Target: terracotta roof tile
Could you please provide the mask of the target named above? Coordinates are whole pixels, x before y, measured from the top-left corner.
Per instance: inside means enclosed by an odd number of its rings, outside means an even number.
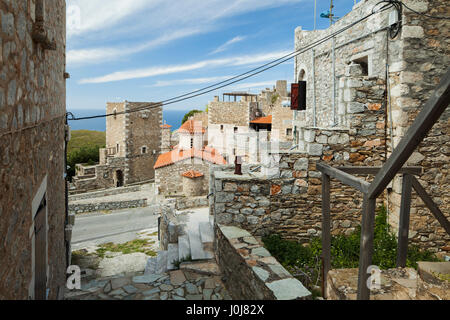
[[[180,128],[179,128],[178,132],[189,133],[189,134],[200,133],[205,133],[205,128],[202,127],[202,122],[200,121],[189,120],[185,122],[184,122]]]
[[[257,118],[250,122],[250,123],[263,124],[271,124],[272,122],[272,115],[268,115],[270,116],[262,117]]]
[[[183,173],[182,172],[182,176],[189,178],[196,178],[204,176],[204,174],[198,171],[192,170],[188,170],[190,171],[187,171]]]
[[[198,150],[193,148],[188,150],[177,149],[170,151],[160,155],[157,160],[154,166],[155,169],[166,166],[171,165],[175,163],[186,159],[195,158],[201,159],[215,164],[226,164],[226,160],[214,149],[210,148],[207,150]]]
[[[159,126],[162,128],[170,128],[173,126],[166,124]]]

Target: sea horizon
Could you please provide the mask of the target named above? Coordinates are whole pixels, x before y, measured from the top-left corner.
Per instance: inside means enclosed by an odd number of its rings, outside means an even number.
[[[81,130],[102,131],[106,131],[106,121],[105,117],[101,117],[103,118],[98,118],[82,120],[72,121],[69,120],[69,125],[72,130]],[[172,131],[177,129],[181,126],[181,122],[184,115],[190,110],[163,110],[163,123],[165,123],[172,126]],[[67,111],[72,113],[76,118],[93,116],[105,114],[105,109],[71,109]]]

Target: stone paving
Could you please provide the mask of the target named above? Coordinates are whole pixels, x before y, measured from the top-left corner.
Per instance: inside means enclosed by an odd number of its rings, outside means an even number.
[[[161,274],[152,274],[144,275],[143,272],[113,277],[94,279],[86,281],[82,281],[81,290],[70,290],[66,289],[65,299],[68,300],[232,300],[222,282],[220,276],[209,274],[209,275],[197,273],[190,270],[176,270]]]

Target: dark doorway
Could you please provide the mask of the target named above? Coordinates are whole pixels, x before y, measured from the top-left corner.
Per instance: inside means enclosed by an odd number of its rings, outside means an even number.
[[[116,187],[122,187],[124,185],[124,181],[123,172],[121,170],[117,170],[116,173]]]
[[[46,300],[47,271],[47,229],[46,213],[47,209],[46,204],[46,196],[44,195],[34,219],[35,245],[35,279],[34,290],[35,288],[34,296],[36,300]]]

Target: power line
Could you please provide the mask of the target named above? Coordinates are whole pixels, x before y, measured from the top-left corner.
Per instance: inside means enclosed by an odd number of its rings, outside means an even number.
[[[405,7],[409,10],[415,13],[415,14],[423,16],[434,19],[439,19],[450,20],[450,17],[436,16],[426,14],[422,13],[419,12],[413,9],[412,9],[402,2],[400,1],[396,1],[394,0],[390,2],[396,3],[400,3],[399,4],[404,6]]]
[[[153,109],[183,101],[197,97],[247,79],[277,66],[313,48],[325,42],[375,14],[386,10],[394,6],[399,11],[399,5],[404,5],[402,2],[393,0],[385,0],[377,3],[369,14],[358,20],[327,36],[310,44],[303,48],[290,53],[246,72],[214,84],[191,92],[158,102],[130,110],[108,114],[84,117],[76,118],[71,112],[67,113],[68,119],[70,121],[75,121],[107,117]],[[375,8],[381,3],[388,3],[376,11]],[[409,9],[418,14],[416,11]]]

